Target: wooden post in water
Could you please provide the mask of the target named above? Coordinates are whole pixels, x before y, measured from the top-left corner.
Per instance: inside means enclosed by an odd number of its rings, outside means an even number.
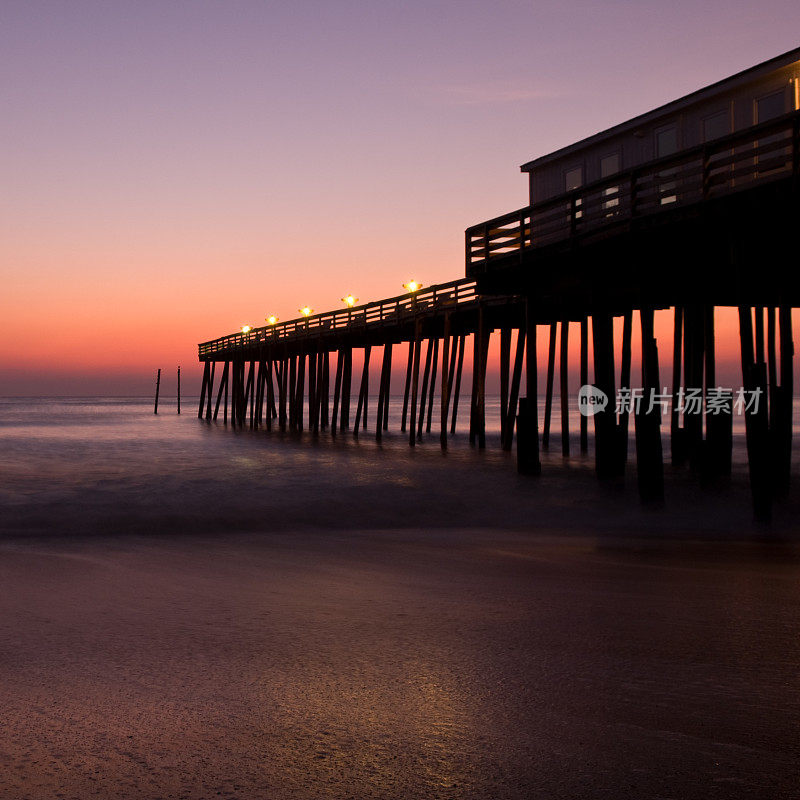
[[[623,316],[623,325],[620,372],[620,388],[631,389],[631,369],[632,311],[628,309]],[[618,445],[618,469],[620,474],[624,474],[627,461],[629,432],[629,411],[626,406],[621,411],[617,425]],[[645,352],[643,349],[643,357]]]
[[[765,398],[766,365],[755,361],[756,354],[754,350],[752,312],[750,306],[739,306],[740,339],[743,385],[746,394],[745,419],[749,471],[755,519],[763,522],[770,521],[772,512],[772,493],[770,483],[769,449],[768,444],[769,429]]]
[[[569,427],[569,395],[568,372],[568,348],[569,320],[564,318],[561,322],[560,353],[560,389],[561,423],[562,455],[567,458],[570,454]]]
[[[525,339],[526,334],[524,328],[519,328],[517,335],[517,340],[510,394],[505,431],[505,436],[502,442],[502,449],[505,451],[511,451],[513,444],[514,431],[515,427],[523,361],[524,357]]]
[[[410,341],[408,347],[407,366],[404,390],[404,394],[401,423],[401,432],[406,432],[406,427],[407,415],[409,404],[409,395],[411,384],[415,346],[414,341]]]
[[[154,408],[154,414],[158,414],[158,405],[160,385],[161,370],[159,367],[157,374],[157,378]],[[202,391],[202,395],[205,395],[208,376],[208,362],[206,362],[206,366],[204,371],[204,375]],[[202,413],[203,398],[201,395],[201,415]]]
[[[788,493],[790,485],[793,425],[793,362],[794,348],[793,344],[791,306],[784,304],[779,307],[780,337],[780,388],[778,393],[779,407],[776,413],[775,431],[773,435],[776,441],[775,456],[775,490],[777,496],[782,497]]]
[[[419,378],[421,341],[421,322],[415,321],[415,332],[413,344],[412,392],[410,408],[411,412],[409,424],[409,445],[414,448],[416,441],[416,420]]]
[[[367,345],[364,349],[364,360],[360,385],[355,422],[353,430],[354,436],[358,436],[360,423],[362,425],[362,411],[363,413],[363,427],[366,427],[368,394],[369,368],[371,346]]]
[[[542,446],[545,450],[549,449],[549,441],[554,379],[557,324],[558,323],[554,322],[550,324],[549,333],[549,341],[548,362],[546,382],[546,393],[545,402],[544,423],[542,437]]]
[[[642,307],[640,311],[642,338],[642,385],[644,397],[639,407],[635,411],[637,470],[637,478],[640,497],[644,503],[660,503],[664,497],[662,449],[660,433],[661,411],[661,404],[651,402],[654,392],[658,394],[660,381],[658,367],[657,345],[654,335],[654,322],[653,309]]]
[[[447,450],[447,429],[450,385],[452,381],[452,367],[450,353],[451,340],[450,331],[451,323],[450,314],[446,313],[444,321],[443,332],[442,366],[441,375],[440,422],[440,445],[443,450]]]
[[[431,433],[433,401],[434,401],[439,351],[439,339],[437,337],[432,340],[434,345],[431,366],[431,375],[428,400],[428,407],[426,425],[426,433]]]
[[[339,423],[338,416],[342,385],[343,365],[343,350],[338,350],[335,376],[334,383],[334,393],[331,423],[331,434],[335,437],[337,432]]]
[[[202,420],[205,404],[205,397],[208,386],[208,384],[210,365],[207,360],[204,365],[198,414],[198,418]],[[160,368],[158,372],[156,394],[156,401],[154,413],[157,413],[157,405],[158,391],[160,383]]]
[[[477,365],[478,380],[476,402],[476,416],[478,445],[479,449],[485,449],[486,444],[485,427],[485,388],[490,332],[487,327],[487,322],[483,302],[479,307],[478,339],[480,344],[479,351],[479,361]]]
[[[180,415],[181,411],[181,386],[180,373],[181,369],[178,365],[177,372],[177,414]],[[209,389],[209,405],[210,403],[210,399],[211,393]]]
[[[422,442],[422,436],[425,417],[425,409],[428,390],[428,383],[430,376],[431,360],[433,349],[433,341],[430,337],[428,340],[426,354],[422,387],[420,398],[419,415],[417,434],[417,440]]]
[[[595,387],[606,395],[606,406],[601,410],[594,414],[596,474],[598,478],[605,479],[618,474],[618,452],[616,418],[613,320],[611,314],[605,311],[598,311],[593,314],[592,323],[594,357]]]
[[[583,387],[588,384],[588,319],[585,314],[581,319],[580,324],[580,383]],[[580,451],[585,454],[588,450],[588,416],[584,414],[580,414]]]
[[[351,389],[352,385],[352,347],[348,346],[344,355],[344,369],[342,383],[342,396],[341,419],[340,431],[344,431],[349,429]]]
[[[683,463],[686,457],[684,429],[679,426],[679,403],[681,384],[682,361],[683,307],[676,304],[674,310],[673,351],[672,392],[670,430],[671,461],[674,467]]]
[[[322,369],[322,390],[321,426],[324,431],[329,427],[329,409],[330,389],[329,385],[330,375],[329,351],[326,349],[323,356]]]
[[[385,345],[386,365],[386,376],[384,392],[384,398],[382,420],[382,431],[388,431],[388,421],[390,397],[392,359],[393,355],[393,343],[389,342]]]
[[[456,428],[462,376],[466,334],[460,334],[458,348],[459,349],[453,398],[450,433],[455,435]]]
[[[539,448],[538,417],[538,382],[537,343],[535,310],[529,298],[526,303],[526,335],[525,339],[526,365],[526,397],[520,399],[517,426],[517,455],[518,471],[524,474],[537,475],[541,474],[541,466]]]
[[[227,386],[229,367],[229,362],[225,361],[221,378],[218,390],[216,402],[213,414],[214,421],[217,420],[220,404],[222,397],[223,387],[227,394]]]
[[[511,329],[504,325],[500,330],[500,408],[501,430],[501,442],[504,450],[505,448],[506,434],[506,429],[508,422],[509,389],[511,337]]]

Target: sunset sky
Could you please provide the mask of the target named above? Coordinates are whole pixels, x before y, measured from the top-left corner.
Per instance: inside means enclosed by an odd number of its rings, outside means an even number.
[[[148,394],[157,366],[170,373],[182,364],[191,391],[199,390],[196,344],[276,314],[286,321],[305,303],[320,311],[336,308],[342,295],[353,291],[363,302],[399,294],[410,276],[429,284],[462,277],[464,227],[525,204],[528,190],[518,165],[798,45],[800,6],[796,1],[726,2],[520,2],[375,2],[150,2],[1,0],[0,5],[0,170],[3,182],[0,247],[0,394]]]

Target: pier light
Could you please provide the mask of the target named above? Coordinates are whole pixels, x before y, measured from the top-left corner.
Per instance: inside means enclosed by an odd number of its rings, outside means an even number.
[[[355,297],[351,294],[349,294],[342,298],[341,297],[342,302],[348,307],[352,307],[357,304],[359,299]]]
[[[403,284],[403,288],[405,288],[408,292],[413,293],[418,291],[422,288],[422,284],[414,280],[411,280]]]
[[[266,321],[268,325],[275,325],[279,320],[279,318],[275,315],[271,315],[267,317],[266,316],[265,322]]]
[[[314,310],[308,306],[304,306],[299,309],[298,310],[301,315],[305,317],[307,317],[313,314]]]
[[[244,325],[242,326],[241,327],[241,331],[244,335],[248,333],[252,330],[252,326],[248,325]]]

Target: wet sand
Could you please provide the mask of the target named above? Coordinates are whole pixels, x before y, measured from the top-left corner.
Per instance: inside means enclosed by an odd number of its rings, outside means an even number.
[[[0,543],[0,706],[0,795],[4,800],[62,798],[797,798],[800,769],[800,561],[794,544],[567,535],[552,527],[530,532],[492,529],[318,530],[201,535],[15,539]]]

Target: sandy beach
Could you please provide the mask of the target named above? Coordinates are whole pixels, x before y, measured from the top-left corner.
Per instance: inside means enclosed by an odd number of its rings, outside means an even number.
[[[240,533],[221,537],[129,537],[5,542],[0,549],[2,651],[0,673],[3,719],[0,768],[4,798],[523,798],[736,798],[795,797],[800,753],[796,732],[800,709],[800,598],[797,549],[793,545],[709,544],[470,529]]]

